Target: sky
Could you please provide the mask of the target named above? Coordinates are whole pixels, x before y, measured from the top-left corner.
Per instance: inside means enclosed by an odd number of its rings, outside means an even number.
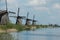
[[[17,13],[17,8],[20,8],[20,14],[18,15],[25,16],[26,16],[28,11],[30,13],[29,16],[30,19],[33,19],[33,15],[35,15],[35,19],[38,21],[37,24],[59,24],[60,26],[60,0],[7,0],[8,5],[8,9],[9,11],[13,11]],[[5,8],[5,0],[0,0],[0,10],[4,10]],[[16,18],[10,17],[10,19],[14,24],[16,20],[15,21]],[[8,14],[12,16],[13,16],[13,14]],[[17,15],[15,14],[14,14],[15,17]]]

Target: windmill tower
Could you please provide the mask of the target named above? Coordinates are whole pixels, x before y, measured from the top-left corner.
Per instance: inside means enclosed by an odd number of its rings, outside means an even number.
[[[36,25],[36,21],[37,22],[35,19],[35,15],[33,16],[32,25]]]
[[[20,8],[18,8],[17,16],[9,16],[12,17],[16,18],[16,24],[22,25],[22,19],[25,19],[27,17],[23,16],[19,16],[19,14]]]
[[[30,25],[32,23],[29,23],[33,20],[28,18],[29,14],[29,13],[28,11],[26,21],[25,25]]]
[[[9,20],[8,14],[10,13],[12,13],[16,14],[14,12],[8,11],[7,4],[7,0],[5,0],[6,8],[6,10],[1,10],[0,13],[0,24],[6,24],[10,21]]]

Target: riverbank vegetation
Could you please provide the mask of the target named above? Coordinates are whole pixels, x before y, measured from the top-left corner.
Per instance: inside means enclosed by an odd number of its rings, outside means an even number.
[[[23,26],[21,25],[17,25],[10,23],[6,24],[8,25],[0,25],[0,29],[4,30],[11,29],[15,29],[19,31],[22,31],[23,30]]]
[[[44,28],[53,27],[51,28],[56,27],[60,27],[60,26],[56,24],[52,25],[54,24],[44,25],[40,24],[42,25],[20,25],[9,23],[6,25],[0,25],[0,29],[5,30],[12,29],[16,29],[18,31],[28,30],[41,28]]]

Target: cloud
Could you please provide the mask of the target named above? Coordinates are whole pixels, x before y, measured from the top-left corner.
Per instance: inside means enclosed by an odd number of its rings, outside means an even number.
[[[60,4],[58,3],[56,3],[52,5],[52,10],[51,8],[52,14],[59,16],[60,14]]]
[[[8,5],[8,9],[13,11],[17,11],[17,9],[19,6],[19,4],[17,0],[7,0]]]
[[[16,1],[17,0],[7,0],[8,3],[12,3]]]
[[[7,0],[7,3],[8,9],[13,9],[11,10],[18,8],[19,6],[18,1],[16,0]],[[5,9],[5,0],[1,0],[1,7],[0,5],[1,9]]]
[[[44,11],[49,9],[46,7],[34,7],[35,11],[36,10]]]
[[[28,4],[34,6],[41,5],[45,5],[52,1],[53,0],[29,0]]]
[[[48,14],[51,14],[51,12],[49,8],[47,7],[33,7],[34,10],[44,12],[48,12]]]
[[[32,6],[37,5],[42,5],[46,4],[46,0],[31,0],[27,3],[30,5],[34,5]]]
[[[58,3],[54,4],[53,3],[53,8],[60,9],[60,4]]]
[[[50,16],[51,19],[56,19],[56,16]]]
[[[16,0],[7,0],[8,4],[14,7],[17,6],[18,6],[18,1]]]

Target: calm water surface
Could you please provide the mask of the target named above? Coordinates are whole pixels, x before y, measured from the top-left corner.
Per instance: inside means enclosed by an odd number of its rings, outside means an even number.
[[[34,31],[27,31],[17,32],[11,33],[15,39],[16,40],[60,40],[60,28],[40,28],[42,29],[38,29]]]

